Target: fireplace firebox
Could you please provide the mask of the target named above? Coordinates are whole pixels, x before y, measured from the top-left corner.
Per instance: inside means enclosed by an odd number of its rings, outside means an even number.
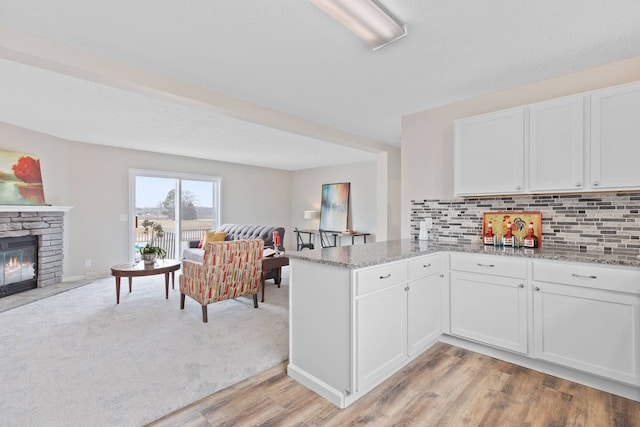
[[[9,237],[0,239],[0,298],[13,294],[36,288],[37,284],[38,240],[37,236],[23,236],[19,237]]]

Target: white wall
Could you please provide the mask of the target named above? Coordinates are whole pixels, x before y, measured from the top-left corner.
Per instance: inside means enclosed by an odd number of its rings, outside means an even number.
[[[374,241],[377,227],[377,161],[372,161],[338,166],[309,169],[292,173],[291,209],[291,234],[293,234],[293,226],[303,230],[309,228],[308,221],[303,218],[304,210],[314,210],[320,213],[321,197],[321,189],[323,184],[346,182],[350,182],[350,205],[352,230],[372,233],[371,239],[366,241]],[[311,222],[312,229],[317,229],[319,225],[319,217]]]
[[[460,118],[536,102],[619,84],[640,80],[640,56],[620,61],[488,95],[404,116],[402,122],[401,181],[401,235],[405,238],[410,237],[410,200],[448,198],[453,197],[453,121]]]
[[[120,222],[120,215],[128,213],[129,190],[128,175],[129,168],[166,171],[218,176],[222,178],[221,190],[222,198],[221,222],[227,222],[284,226],[287,231],[291,230],[291,172],[132,150],[74,142],[61,139],[0,123],[0,149],[29,153],[40,158],[46,203],[54,205],[68,205],[74,207],[65,217],[64,278],[108,272],[110,266],[127,261],[129,248],[128,235],[129,222]],[[295,247],[293,232],[289,232],[285,237],[285,246],[289,248]],[[92,267],[84,268],[84,259],[92,259]]]
[[[399,239],[401,236],[401,212],[400,208],[401,196],[401,154],[399,150],[378,154],[378,237],[378,241]]]

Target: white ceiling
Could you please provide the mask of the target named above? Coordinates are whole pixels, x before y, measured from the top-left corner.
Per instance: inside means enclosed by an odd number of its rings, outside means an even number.
[[[209,95],[223,95],[240,99],[238,112],[202,102],[187,102],[169,91],[136,91],[118,83],[118,73],[93,79],[90,73],[71,75],[52,62],[21,61],[19,55],[0,49],[0,115],[0,121],[77,141],[127,147],[291,170],[373,159],[380,148],[399,145],[401,117],[410,113],[622,59],[640,55],[640,2],[636,0],[483,0],[381,0],[384,6],[409,26],[408,36],[375,52],[306,0],[230,0],[226,1],[116,0],[106,1],[68,0],[0,0],[0,26],[14,31],[33,34],[79,53],[99,56],[171,81],[197,88]],[[239,111],[250,107],[264,108],[251,116]],[[0,45],[11,48],[12,40],[0,40]],[[69,59],[60,57],[56,61],[63,64]],[[155,79],[148,79],[153,90]]]

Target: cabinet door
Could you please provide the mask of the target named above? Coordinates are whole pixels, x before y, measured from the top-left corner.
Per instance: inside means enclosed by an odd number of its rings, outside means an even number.
[[[545,360],[631,384],[640,385],[640,296],[614,292],[545,283],[534,283],[534,352],[536,357]]]
[[[592,125],[591,132],[591,176],[590,183],[593,190],[600,189],[635,189],[640,188],[640,169],[637,162],[640,157],[640,145],[639,141],[640,129],[640,83],[636,83],[594,92],[591,96]]]
[[[451,294],[450,298],[451,334],[455,335],[513,351],[523,353],[527,353],[527,298],[523,281],[515,279],[500,277],[496,276],[453,272],[451,276]]]
[[[508,194],[523,193],[524,186],[524,107],[512,109],[459,120],[455,122],[454,165],[454,195],[495,194]]]
[[[442,332],[442,326],[441,315],[442,311],[443,285],[444,280],[442,274],[436,274],[408,282],[408,348],[409,356],[412,356],[424,350],[440,336]]]
[[[361,390],[378,383],[395,370],[395,368],[405,361],[407,357],[407,296],[404,283],[386,289],[368,294],[357,298],[355,303],[356,311],[356,323],[355,327],[356,353],[356,389]]]
[[[583,189],[584,181],[583,171],[584,153],[584,96],[567,97],[530,105],[529,110],[530,123],[529,164],[529,186],[531,191],[577,191]]]

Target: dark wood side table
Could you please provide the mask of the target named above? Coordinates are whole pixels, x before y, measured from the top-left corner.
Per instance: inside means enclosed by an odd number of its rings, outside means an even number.
[[[275,281],[278,287],[280,287],[281,275],[281,267],[289,265],[289,258],[284,255],[267,257],[262,259],[262,280],[261,278],[262,293],[261,302],[264,302],[265,284],[266,279],[266,275],[271,271],[275,269],[279,270],[276,276]]]
[[[111,274],[115,277],[116,287],[116,301],[119,305],[121,277],[128,277],[129,281],[129,292],[132,292],[132,278],[160,274],[165,274],[165,294],[167,300],[169,293],[169,274],[171,274],[172,281],[172,285],[175,286],[175,271],[179,270],[181,265],[180,261],[168,259],[158,260],[153,264],[146,264],[142,261],[135,263],[129,263],[116,265],[111,268]],[[264,274],[263,276],[263,291],[264,289]]]

